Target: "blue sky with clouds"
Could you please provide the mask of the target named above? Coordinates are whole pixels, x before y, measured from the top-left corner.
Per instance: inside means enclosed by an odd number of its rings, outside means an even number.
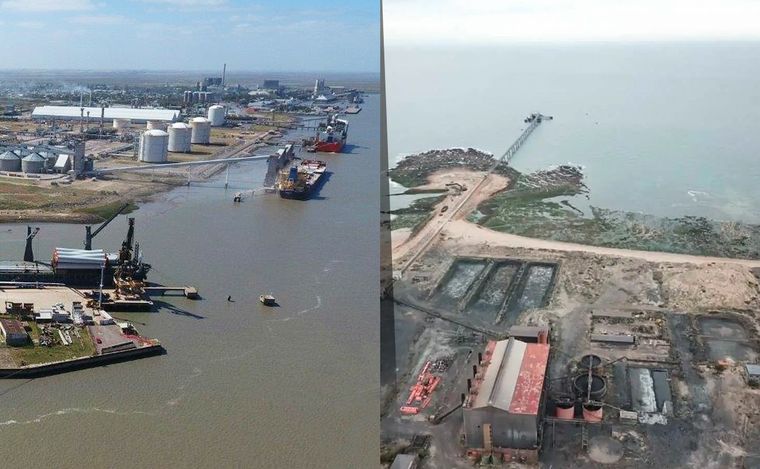
[[[312,71],[379,72],[379,0],[270,0],[264,1],[218,0],[0,0],[0,68],[192,70],[218,69],[226,61],[230,69],[257,71]]]

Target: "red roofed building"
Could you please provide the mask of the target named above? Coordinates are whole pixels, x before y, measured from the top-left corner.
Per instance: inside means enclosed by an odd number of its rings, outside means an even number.
[[[471,456],[486,454],[501,455],[505,461],[536,461],[538,456],[540,419],[543,401],[543,390],[549,355],[549,345],[545,343],[528,343],[511,338],[503,341],[491,342],[487,345],[481,366],[473,380],[472,386],[463,406],[465,443]]]

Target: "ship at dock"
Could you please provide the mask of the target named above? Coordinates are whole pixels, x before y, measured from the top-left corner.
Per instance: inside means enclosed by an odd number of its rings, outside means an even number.
[[[349,124],[347,120],[338,118],[337,115],[331,115],[329,119],[325,122],[320,123],[317,129],[317,133],[312,146],[307,150],[313,152],[340,153],[346,144]]]
[[[302,160],[300,164],[292,166],[285,171],[281,172],[278,187],[279,193],[282,198],[305,200],[310,198],[324,180],[326,168],[326,162],[319,160]]]

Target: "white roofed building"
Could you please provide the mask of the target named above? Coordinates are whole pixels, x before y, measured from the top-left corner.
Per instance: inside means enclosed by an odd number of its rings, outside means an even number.
[[[181,114],[179,110],[146,108],[106,107],[103,111],[105,120],[111,121],[115,119],[128,119],[134,123],[146,123],[149,121],[172,122],[179,120]],[[32,111],[32,119],[48,119],[77,120],[82,118],[82,108],[75,106],[38,106]],[[101,107],[84,107],[84,117],[87,121],[89,115],[89,122],[97,122],[101,117]]]

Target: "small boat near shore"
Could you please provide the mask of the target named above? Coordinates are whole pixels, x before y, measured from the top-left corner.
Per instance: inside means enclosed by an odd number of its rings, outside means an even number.
[[[276,305],[276,301],[275,297],[270,294],[266,294],[268,295],[260,295],[259,299],[261,303],[265,305],[266,306],[274,306]]]

